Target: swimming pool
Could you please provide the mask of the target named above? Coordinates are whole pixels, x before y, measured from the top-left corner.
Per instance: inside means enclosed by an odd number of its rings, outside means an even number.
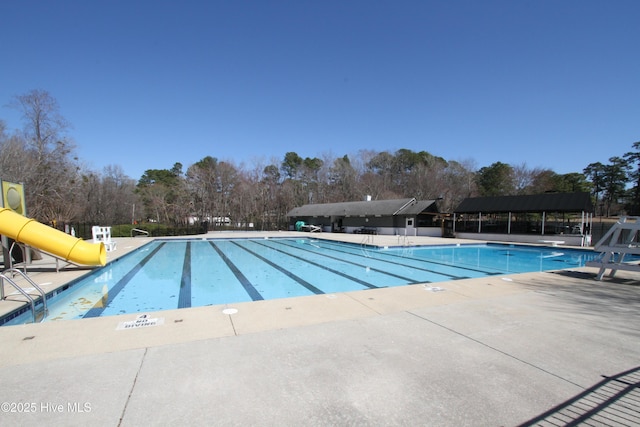
[[[222,239],[156,240],[73,283],[48,301],[50,315],[44,320],[74,319],[263,300],[446,281],[526,272],[556,270],[583,266],[598,255],[590,251],[574,249],[533,247],[514,245],[488,244],[380,248],[318,239],[265,238],[259,239]],[[17,318],[4,324],[15,324],[27,322],[31,313],[25,313],[24,319]]]

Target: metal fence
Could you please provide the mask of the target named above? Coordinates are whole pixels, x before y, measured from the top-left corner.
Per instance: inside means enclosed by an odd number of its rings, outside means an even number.
[[[73,222],[67,224],[57,225],[55,228],[68,234],[74,235],[85,240],[92,239],[92,227],[96,225],[112,227],[111,234],[112,237],[132,237],[131,229],[135,229],[147,231],[151,237],[190,235],[204,234],[211,231],[274,231],[286,229],[287,224],[260,223],[219,225],[210,223],[204,223],[177,225],[170,225],[155,223],[131,224],[118,225],[85,223]]]

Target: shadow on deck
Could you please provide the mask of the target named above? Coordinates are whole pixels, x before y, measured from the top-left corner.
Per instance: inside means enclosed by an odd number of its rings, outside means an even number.
[[[520,425],[521,427],[534,426],[577,426],[581,425],[614,426],[640,426],[640,366],[610,377],[608,377],[582,393],[527,422]]]

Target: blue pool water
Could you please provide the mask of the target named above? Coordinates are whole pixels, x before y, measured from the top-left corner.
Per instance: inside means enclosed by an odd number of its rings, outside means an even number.
[[[486,245],[459,245],[420,247],[379,248],[315,239],[205,239],[199,240],[156,240],[77,281],[49,301],[49,315],[46,320],[73,319],[262,300],[427,283],[527,272],[555,270],[584,266],[586,261],[595,258],[597,254],[585,250],[490,244]],[[25,323],[31,314],[25,312],[24,319],[16,318],[10,323]]]

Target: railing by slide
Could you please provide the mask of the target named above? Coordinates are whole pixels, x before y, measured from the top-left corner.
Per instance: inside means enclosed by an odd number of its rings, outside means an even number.
[[[0,273],[0,300],[5,300],[6,297],[4,293],[4,282],[5,280],[27,299],[30,305],[33,317],[33,322],[38,323],[37,312],[35,308],[35,299],[25,290],[12,280],[12,278],[8,276],[8,273],[12,273],[13,275],[17,274],[24,278],[32,287],[40,293],[43,305],[43,315],[40,321],[44,320],[48,313],[48,310],[46,300],[46,295],[42,288],[41,288],[23,272],[15,268],[11,268]]]
[[[135,228],[134,228],[132,229],[131,230],[131,237],[137,237],[134,235],[134,231],[135,232],[149,236],[149,232],[148,231]]]

